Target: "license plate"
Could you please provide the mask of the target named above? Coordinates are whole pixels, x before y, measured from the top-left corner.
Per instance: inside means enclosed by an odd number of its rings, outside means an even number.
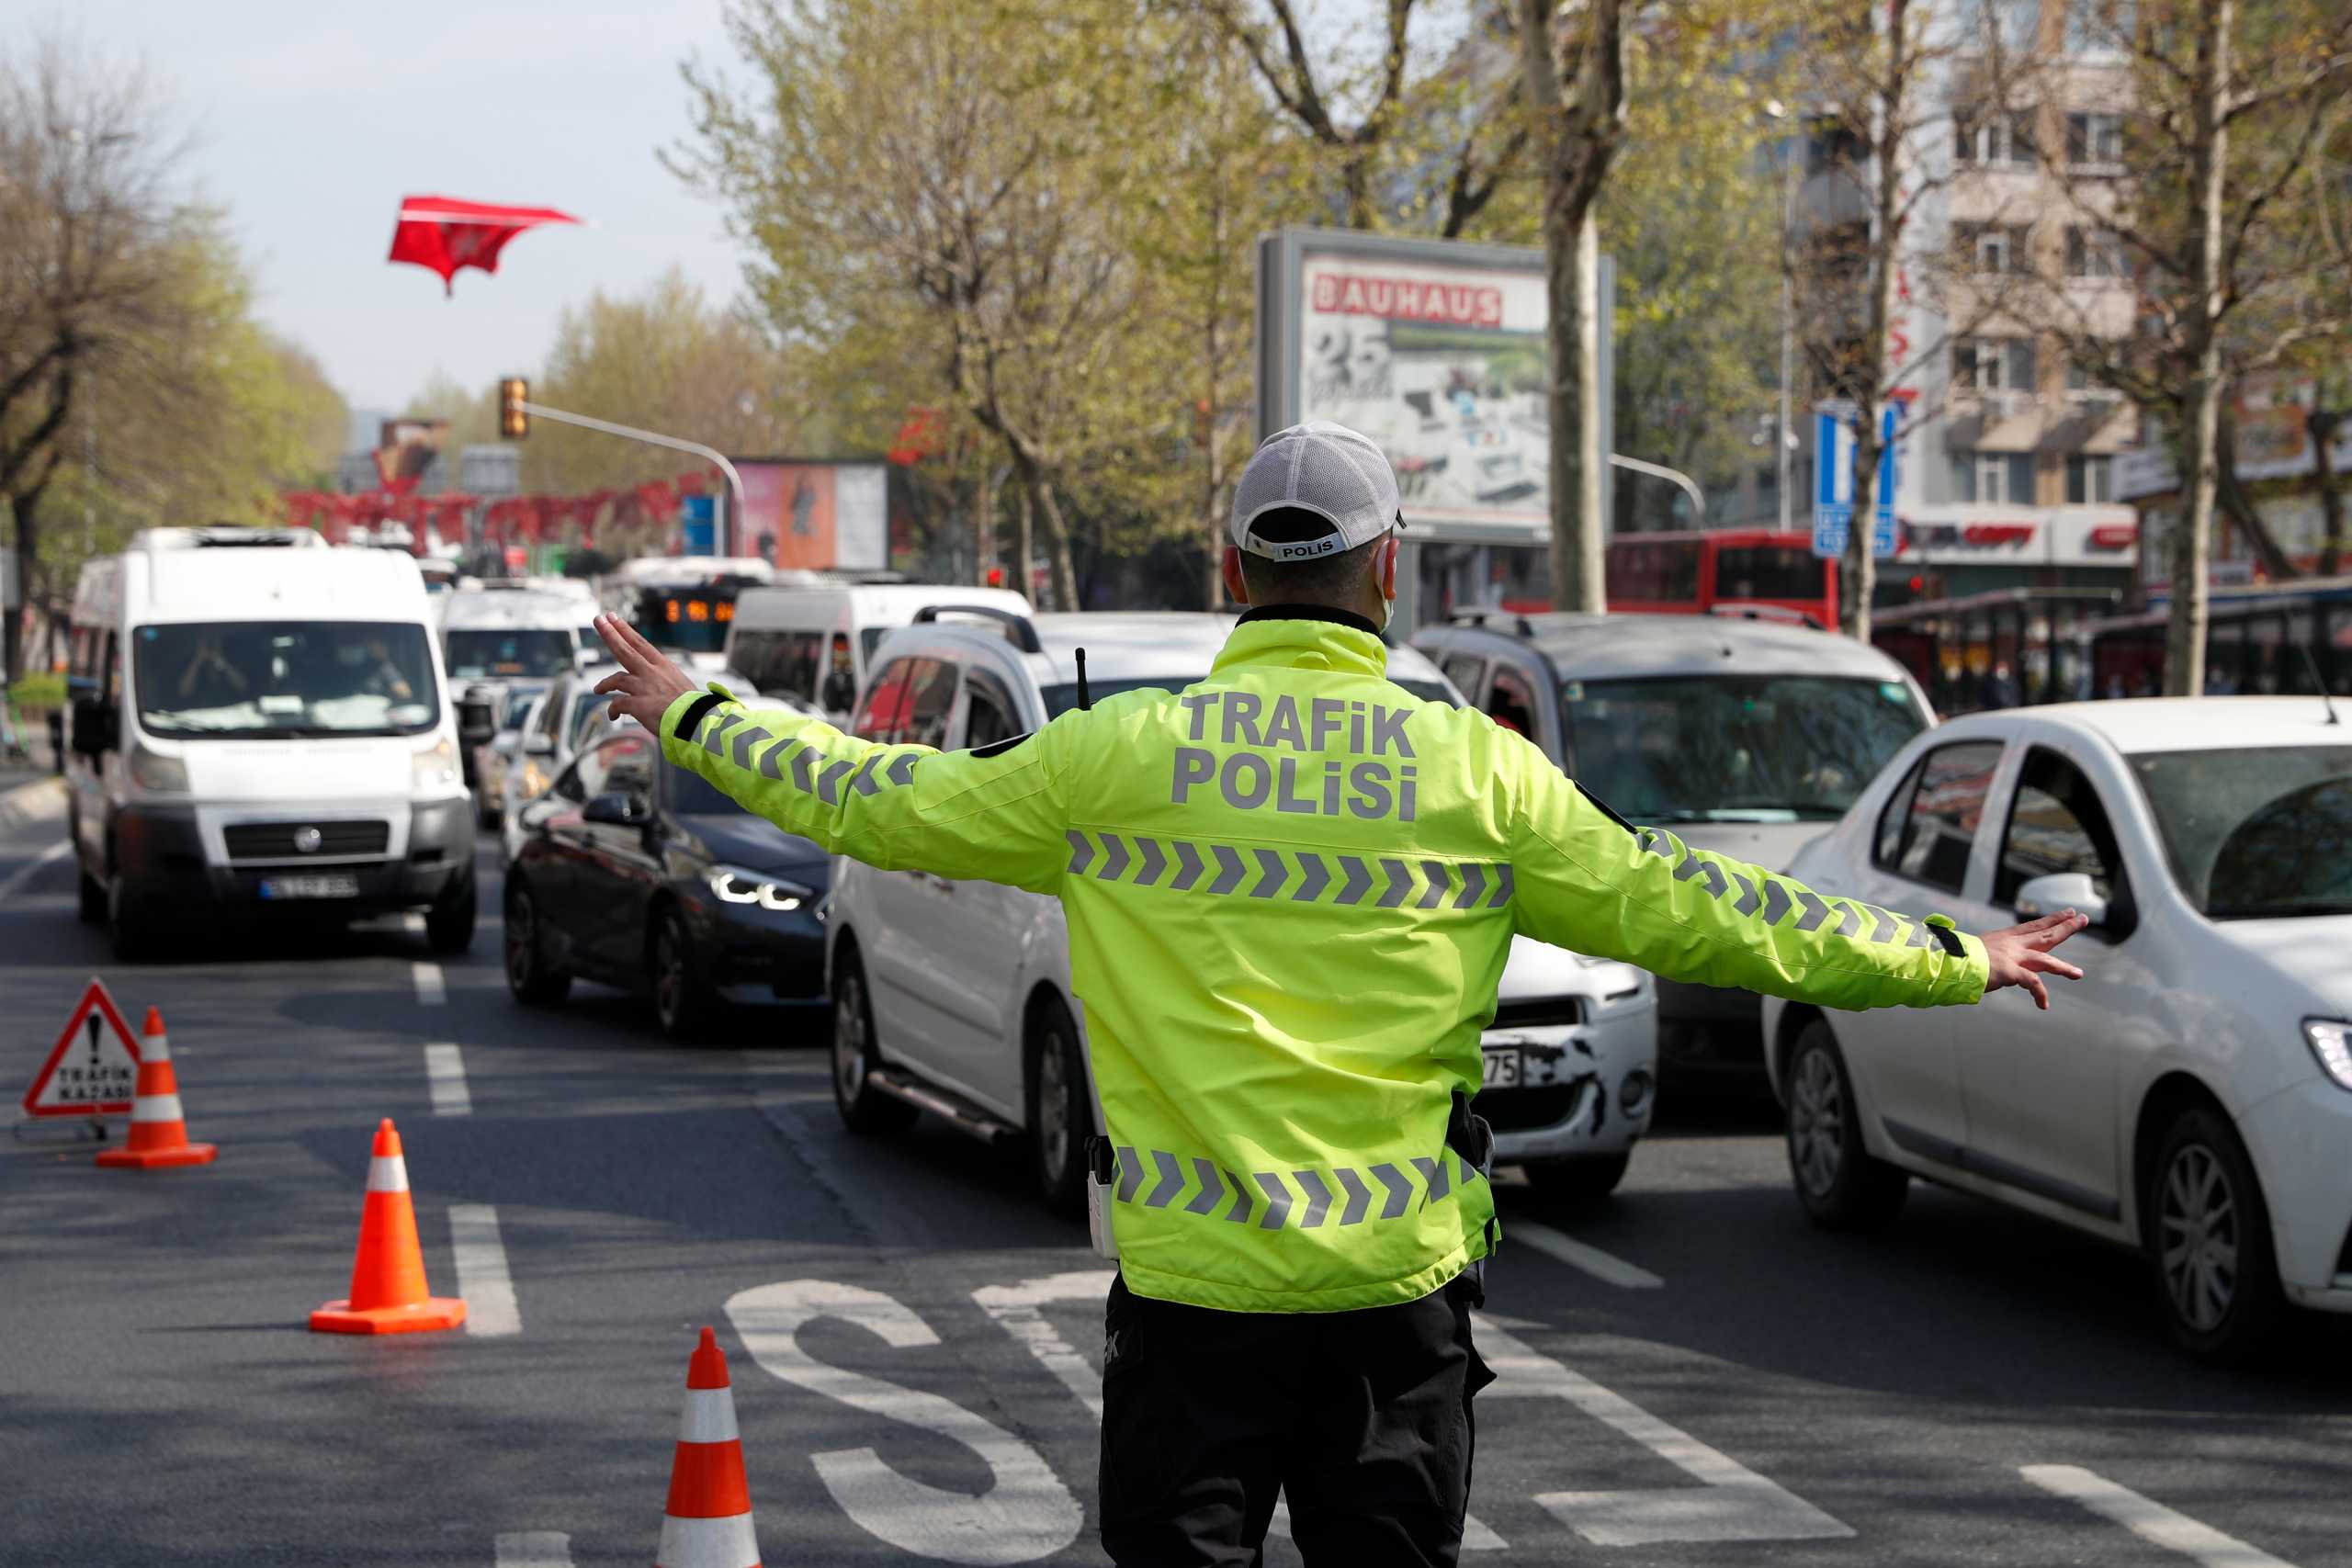
[[[1521,1086],[1523,1076],[1523,1053],[1518,1046],[1503,1048],[1489,1048],[1483,1051],[1483,1088],[1514,1088]]]
[[[350,874],[317,874],[265,878],[260,885],[260,897],[266,900],[353,897],[358,894],[357,878]]]

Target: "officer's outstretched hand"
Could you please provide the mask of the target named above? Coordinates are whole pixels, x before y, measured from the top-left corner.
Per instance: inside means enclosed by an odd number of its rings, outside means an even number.
[[[2048,1010],[2049,994],[2041,976],[2044,973],[2072,979],[2083,978],[2083,970],[2052,955],[2051,951],[2088,924],[2088,919],[2071,909],[1982,936],[1990,968],[1985,993],[2009,986],[2023,987],[2034,998],[2038,1009]]]
[[[674,700],[697,687],[663,654],[616,615],[605,615],[595,617],[594,627],[623,669],[601,681],[594,690],[615,694],[608,712],[612,718],[631,717],[658,736],[662,718]]]

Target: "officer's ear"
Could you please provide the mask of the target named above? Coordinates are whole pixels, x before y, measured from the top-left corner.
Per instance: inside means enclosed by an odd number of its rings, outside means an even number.
[[[1241,566],[1241,556],[1238,547],[1227,545],[1224,550],[1221,565],[1222,580],[1230,599],[1237,604],[1248,604],[1250,601]]]
[[[1385,539],[1375,556],[1375,579],[1383,599],[1393,602],[1396,595],[1396,574],[1400,541],[1392,531]]]

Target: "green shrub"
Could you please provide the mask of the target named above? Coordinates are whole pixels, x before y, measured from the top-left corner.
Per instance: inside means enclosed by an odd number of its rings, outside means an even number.
[[[66,700],[66,677],[61,672],[34,672],[22,677],[9,688],[9,694],[20,710],[30,712],[62,706]]]

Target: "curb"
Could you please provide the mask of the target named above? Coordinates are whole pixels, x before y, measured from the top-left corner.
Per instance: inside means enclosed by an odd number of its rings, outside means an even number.
[[[49,816],[62,802],[64,794],[63,780],[53,776],[40,779],[0,792],[0,829],[11,828],[30,820]]]

